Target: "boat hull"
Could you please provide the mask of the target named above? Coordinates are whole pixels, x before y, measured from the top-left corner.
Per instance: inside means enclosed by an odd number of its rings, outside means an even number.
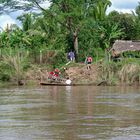
[[[77,84],[79,83],[75,84],[70,84],[56,83],[49,83],[41,82],[40,85],[47,86],[90,86],[94,84]]]

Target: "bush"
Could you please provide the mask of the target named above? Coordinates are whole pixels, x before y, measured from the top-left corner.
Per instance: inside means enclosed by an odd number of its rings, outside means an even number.
[[[7,74],[3,74],[1,75],[0,76],[0,81],[9,81],[10,80],[10,76]]]
[[[140,58],[140,52],[138,51],[126,51],[128,52],[124,52],[123,55],[124,57],[129,58]]]
[[[66,54],[62,51],[57,51],[55,56],[52,58],[51,59],[52,65],[56,66],[57,67],[61,67],[59,66],[66,64],[64,63],[68,63],[67,62]]]

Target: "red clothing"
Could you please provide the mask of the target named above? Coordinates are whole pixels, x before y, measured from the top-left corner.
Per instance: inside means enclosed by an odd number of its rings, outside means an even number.
[[[54,74],[55,77],[59,77],[60,72],[58,68],[56,68]]]
[[[54,75],[54,72],[52,71],[48,74],[53,75]]]
[[[48,78],[51,79],[55,80],[55,79],[59,78],[59,73],[60,75],[59,69],[55,69],[55,71],[51,71],[49,74]]]
[[[55,77],[59,77],[59,74],[55,73],[54,75]]]
[[[52,79],[55,73],[54,73],[52,70],[49,74],[48,78],[51,79]]]
[[[92,62],[92,57],[88,57],[87,60],[87,62]]]

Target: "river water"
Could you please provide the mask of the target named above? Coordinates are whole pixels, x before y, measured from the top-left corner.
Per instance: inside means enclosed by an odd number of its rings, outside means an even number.
[[[0,140],[140,140],[140,88],[136,87],[101,87],[83,86],[71,87],[43,86],[41,87],[17,87],[1,88],[0,91]]]

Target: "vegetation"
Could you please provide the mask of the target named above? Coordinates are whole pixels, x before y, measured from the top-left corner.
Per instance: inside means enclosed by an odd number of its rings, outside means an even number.
[[[99,72],[98,83],[103,82],[101,81],[105,81],[107,83],[105,84],[112,85],[116,85],[121,84],[121,85],[123,84],[132,85],[136,83],[139,84],[140,82],[140,61],[136,60],[138,59],[132,58],[125,58],[121,61],[116,63],[115,61],[115,63],[111,61],[111,62],[104,63],[106,62],[102,63],[104,64],[99,65]]]
[[[45,0],[24,0],[24,4],[20,1],[16,0],[1,0],[0,3],[4,10],[0,12],[2,13],[10,7],[11,11],[22,9],[27,10],[27,12],[16,19],[21,21],[22,29],[16,25],[7,25],[7,28],[2,30],[0,34],[0,80],[3,81],[14,79],[13,76],[18,81],[23,79],[26,72],[31,68],[31,64],[40,67],[44,67],[51,69],[58,67],[60,68],[67,63],[67,55],[68,51],[73,50],[76,55],[76,62],[84,62],[85,58],[89,55],[93,56],[94,60],[97,64],[102,60],[106,61],[99,66],[101,71],[100,80],[106,80],[111,82],[109,83],[115,83],[116,79],[123,81],[134,81],[134,79],[139,79],[139,63],[136,59],[137,64],[134,63],[130,66],[131,60],[123,61],[118,63],[110,62],[106,59],[106,50],[112,47],[112,45],[116,39],[135,40],[140,40],[140,2],[135,10],[135,13],[128,14],[120,13],[116,11],[112,11],[107,16],[106,11],[111,4],[110,0],[84,0],[60,0],[58,1],[54,0],[50,0],[51,6],[47,9],[43,8],[40,4],[48,2]],[[130,56],[138,57],[140,53],[132,53],[128,52],[123,56]],[[39,13],[28,12],[31,9],[35,9],[35,8],[39,10]],[[126,73],[128,67],[136,70]],[[129,75],[129,77],[125,76]]]

